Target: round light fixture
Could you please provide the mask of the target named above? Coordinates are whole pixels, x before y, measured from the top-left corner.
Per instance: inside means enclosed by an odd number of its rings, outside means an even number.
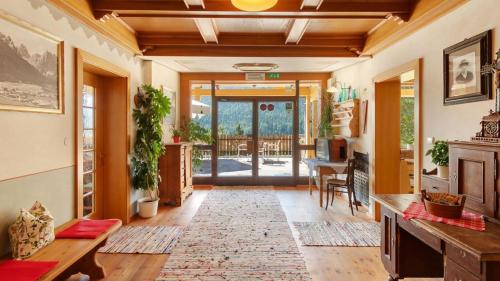
[[[248,11],[252,12],[261,11],[267,10],[273,7],[277,4],[278,0],[231,0],[232,4],[237,8],[244,11]]]

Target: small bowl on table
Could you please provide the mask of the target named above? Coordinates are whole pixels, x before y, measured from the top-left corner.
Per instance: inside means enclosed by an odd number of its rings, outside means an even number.
[[[427,212],[433,215],[440,217],[452,219],[457,219],[461,218],[465,203],[466,197],[463,195],[455,195],[444,193],[432,193],[422,189],[422,196],[421,198]]]

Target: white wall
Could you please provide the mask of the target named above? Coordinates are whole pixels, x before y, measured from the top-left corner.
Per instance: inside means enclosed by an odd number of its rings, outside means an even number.
[[[180,100],[179,96],[180,90],[180,77],[179,73],[160,63],[153,61],[144,61],[143,76],[144,83],[150,84],[157,88],[163,88],[168,97],[171,99],[172,113],[175,118],[174,122],[170,122],[173,120],[166,120],[164,123],[164,141],[167,143],[171,142],[171,129],[179,127],[179,120],[180,116],[179,105]]]
[[[425,143],[427,137],[447,140],[469,140],[480,128],[479,124],[481,117],[487,114],[489,109],[494,109],[494,100],[447,106],[443,106],[443,49],[455,44],[489,29],[493,29],[493,48],[495,53],[500,47],[500,19],[498,13],[500,9],[500,0],[473,0],[455,10],[408,37],[389,47],[377,54],[372,59],[338,71],[334,73],[339,82],[350,84],[361,91],[362,98],[369,100],[368,132],[357,140],[355,144],[355,149],[365,152],[371,153],[374,131],[374,106],[373,102],[374,88],[373,78],[377,75],[398,66],[418,58],[423,58],[423,85],[422,90],[423,134],[422,138],[424,145],[423,154],[431,146]],[[427,156],[424,161],[424,169],[434,167]]]
[[[6,250],[8,242],[6,231],[7,225],[13,221],[20,208],[29,208],[34,201],[38,200],[45,204],[54,216],[57,225],[65,222],[74,217],[74,168],[75,163],[74,146],[74,119],[75,73],[74,56],[75,48],[80,48],[129,71],[131,75],[130,85],[133,93],[142,82],[142,60],[86,27],[81,23],[53,7],[44,0],[0,0],[0,9],[64,40],[64,69],[65,113],[61,115],[53,114],[0,111],[0,202],[0,254]]]

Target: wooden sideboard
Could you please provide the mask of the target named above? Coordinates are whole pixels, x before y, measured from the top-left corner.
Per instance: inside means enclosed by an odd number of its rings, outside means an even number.
[[[183,201],[193,192],[192,177],[192,152],[193,146],[189,143],[179,143],[177,144],[165,144],[166,152],[159,160],[159,165],[161,180],[159,185],[160,199],[160,203],[178,206],[182,205]]]
[[[498,176],[498,162],[500,158],[500,144],[495,144],[459,141],[449,142],[449,164],[450,174],[449,181],[427,174],[422,176],[422,188],[432,192],[448,192],[452,194],[466,194],[466,209],[486,216],[486,231],[482,232],[435,222],[414,219],[409,221],[403,220],[403,212],[411,202],[420,202],[420,195],[372,195],[373,199],[381,204],[381,230],[382,234],[381,257],[384,265],[390,276],[389,280],[397,280],[407,278],[421,278],[444,277],[444,281],[500,281],[500,216],[498,212],[500,183]]]
[[[389,280],[398,280],[406,278],[442,278],[446,281],[500,281],[500,225],[486,221],[486,231],[481,232],[440,223],[415,219],[408,221],[403,220],[403,212],[411,202],[420,202],[420,195],[409,194],[385,195],[371,195],[374,200],[381,204],[381,230],[382,234],[381,253],[381,258],[385,268],[389,273]]]

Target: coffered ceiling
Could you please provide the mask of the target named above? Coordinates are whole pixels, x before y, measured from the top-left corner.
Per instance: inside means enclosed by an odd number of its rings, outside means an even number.
[[[95,18],[104,21],[113,18],[117,18],[130,29],[134,31],[140,49],[144,55],[153,56],[253,57],[356,57],[362,54],[367,36],[375,31],[386,21],[401,23],[409,20],[418,1],[414,0],[279,0],[276,6],[268,10],[260,12],[247,12],[236,9],[228,0],[93,0],[91,6]]]

